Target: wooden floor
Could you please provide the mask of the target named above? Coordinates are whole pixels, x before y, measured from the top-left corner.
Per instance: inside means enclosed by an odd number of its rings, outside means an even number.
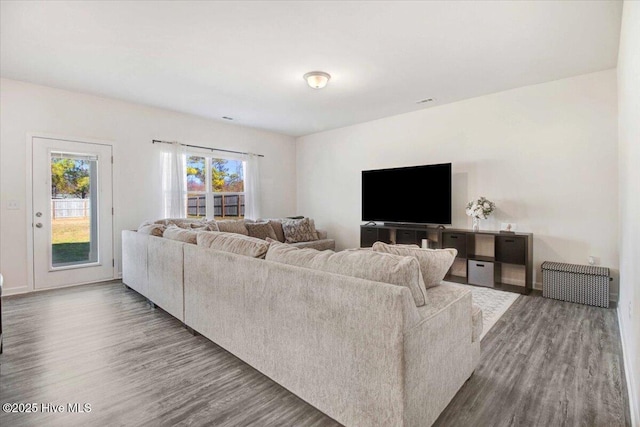
[[[3,304],[5,351],[0,357],[0,403],[37,403],[38,414],[0,413],[0,426],[328,426],[339,424],[205,338],[190,335],[179,322],[161,310],[150,308],[143,298],[118,282],[69,288],[17,297],[5,297]],[[481,362],[471,380],[467,382],[438,420],[437,426],[630,426],[618,329],[615,311],[522,295],[483,339]],[[91,404],[89,413],[68,413],[68,403]],[[41,413],[43,404],[64,405],[64,413]]]
[[[480,364],[471,378],[458,393],[437,421],[435,426],[630,426],[630,415],[617,317],[615,309],[606,309],[547,299],[540,296],[520,296],[483,339],[481,343],[482,354]]]

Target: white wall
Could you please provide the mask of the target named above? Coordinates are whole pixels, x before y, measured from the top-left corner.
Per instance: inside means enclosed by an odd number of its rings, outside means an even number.
[[[515,222],[519,231],[534,233],[534,258],[537,271],[544,260],[586,264],[589,254],[597,257],[616,274],[618,266],[617,230],[618,204],[616,74],[614,69],[498,93],[303,137],[297,138],[298,212],[315,217],[337,240],[338,248],[359,247],[359,227],[361,223],[361,170],[449,162],[453,162],[453,227],[471,228],[471,221],[463,214],[466,202],[477,196],[485,196],[497,204],[498,210],[482,227],[497,230],[502,222]],[[430,183],[415,183],[416,194],[428,200]]]
[[[640,425],[640,199],[640,2],[624,1],[623,14],[618,64],[619,147],[619,161],[620,237],[619,241],[620,261],[620,301],[618,310],[622,340],[624,348],[628,384],[632,409],[632,419],[635,419],[635,425]]]
[[[26,137],[28,132],[40,132],[78,138],[86,137],[112,141],[114,157],[115,230],[116,263],[120,267],[120,230],[137,227],[141,221],[159,217],[160,206],[158,146],[151,144],[152,139],[175,140],[192,144],[265,154],[261,167],[263,215],[268,216],[281,216],[295,214],[295,139],[288,136],[214,121],[178,113],[85,94],[61,90],[5,79],[0,79],[0,270],[5,278],[5,292],[9,294],[28,290],[27,269],[32,267],[27,263],[27,214],[25,210],[27,177],[25,171],[27,146]],[[7,210],[7,202],[16,199],[19,203],[19,210]]]

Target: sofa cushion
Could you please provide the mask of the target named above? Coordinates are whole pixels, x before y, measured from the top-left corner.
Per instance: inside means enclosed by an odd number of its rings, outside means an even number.
[[[223,232],[239,234],[247,236],[249,235],[248,230],[245,224],[249,221],[241,220],[222,220],[216,221],[216,223],[220,232]]]
[[[178,227],[174,225],[169,225],[165,230],[162,237],[172,240],[174,240],[192,244],[196,244],[197,242],[196,237],[198,233],[197,231],[189,230]]]
[[[416,258],[419,263],[425,287],[428,288],[439,285],[453,263],[457,254],[457,249],[424,249],[416,247],[392,245],[381,242],[376,242],[373,246],[373,251],[404,256],[412,256]]]
[[[165,230],[167,226],[160,224],[152,224],[144,223],[139,227],[137,231],[142,234],[151,235],[158,237],[162,237]]]
[[[249,236],[265,240],[268,238],[272,239],[277,240],[276,234],[272,226],[267,220],[262,222],[249,223],[245,224],[249,233]]]
[[[258,258],[264,258],[269,245],[266,241],[236,233],[218,232],[203,231],[197,233],[197,244],[204,247],[226,252]]]
[[[290,245],[272,242],[269,247],[266,257],[266,260],[338,274],[401,286],[409,287],[417,307],[426,303],[426,291],[423,284],[419,265],[416,259],[412,257],[406,257],[366,250],[349,250],[336,253],[330,250],[320,251],[309,248],[300,249]]]
[[[286,243],[293,243],[311,241],[317,240],[318,238],[314,225],[308,218],[303,218],[301,219],[286,219],[282,221],[282,225]]]

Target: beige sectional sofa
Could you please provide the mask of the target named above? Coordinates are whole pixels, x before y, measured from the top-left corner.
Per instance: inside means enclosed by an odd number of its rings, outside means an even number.
[[[180,320],[186,325],[224,348],[346,426],[427,426],[432,424],[475,369],[480,357],[478,312],[473,310],[470,291],[444,284],[426,289],[425,304],[418,307],[409,288],[236,254],[131,231],[123,231],[123,282]]]

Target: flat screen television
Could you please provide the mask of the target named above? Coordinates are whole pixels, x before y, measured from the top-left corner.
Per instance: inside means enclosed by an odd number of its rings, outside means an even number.
[[[452,221],[451,200],[451,163],[362,171],[362,221],[377,221],[398,223],[450,225]]]

